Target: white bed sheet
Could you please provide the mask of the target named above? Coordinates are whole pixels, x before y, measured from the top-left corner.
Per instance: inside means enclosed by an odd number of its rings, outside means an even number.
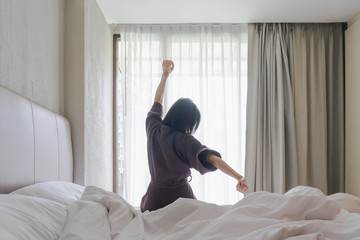
[[[360,199],[349,194],[341,193],[326,196],[318,189],[300,186],[293,189],[283,195],[264,192],[258,192],[249,194],[243,199],[232,206],[221,206],[190,199],[179,199],[171,205],[157,211],[141,213],[119,196],[115,194],[96,187],[84,187],[76,184],[65,182],[45,182],[26,187],[9,194],[0,194],[0,239],[59,239],[63,240],[80,239],[145,239],[149,240],[162,239],[263,239],[269,240],[276,239],[311,239],[360,239]]]
[[[179,199],[172,204],[156,211],[141,213],[130,205],[123,199],[115,194],[95,187],[86,187],[80,201],[74,202],[68,209],[68,217],[60,239],[64,240],[73,239],[164,239],[256,239],[278,240],[283,239],[360,239],[360,199],[347,194],[339,194],[326,197],[320,190],[308,187],[297,187],[283,195],[264,192],[251,193],[233,206],[220,206],[190,199]]]

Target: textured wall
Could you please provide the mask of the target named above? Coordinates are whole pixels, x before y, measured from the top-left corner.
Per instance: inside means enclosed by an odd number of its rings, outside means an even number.
[[[0,0],[0,84],[5,86],[56,112],[64,114],[64,0]]]
[[[112,190],[112,178],[113,150],[112,146],[113,134],[113,92],[112,69],[112,34],[111,29],[106,21],[95,0],[87,1],[85,3],[85,87],[84,91],[85,95],[85,157],[86,161],[85,168],[85,176],[86,184],[99,186],[108,190]]]
[[[65,115],[69,120],[71,125],[74,161],[74,179],[75,183],[85,185],[85,176],[84,169],[85,165],[84,154],[84,92],[84,14],[84,0],[66,0],[65,3]]]
[[[112,164],[113,152],[112,141],[113,137],[112,128],[112,58],[112,34],[110,26],[107,23],[95,0],[65,0],[65,24],[66,28],[65,37],[65,116],[69,118],[72,128],[73,145],[75,162],[74,169],[74,178],[76,183],[87,185],[94,185],[108,190],[112,190]]]
[[[112,66],[112,32],[95,0],[0,0],[0,84],[5,86],[34,101],[66,116],[70,121],[72,133],[74,160],[74,181],[80,184],[94,185],[112,190]]]

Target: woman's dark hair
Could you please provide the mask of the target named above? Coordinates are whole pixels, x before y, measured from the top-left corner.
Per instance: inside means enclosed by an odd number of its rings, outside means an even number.
[[[199,110],[192,100],[188,98],[180,98],[173,104],[167,113],[163,120],[163,124],[175,130],[182,132],[189,133],[193,134],[197,129],[199,125],[201,117]]]

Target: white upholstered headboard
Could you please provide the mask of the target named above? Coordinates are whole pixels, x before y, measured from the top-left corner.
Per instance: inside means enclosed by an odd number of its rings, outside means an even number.
[[[70,128],[68,121],[64,117],[41,106],[31,101],[0,85],[0,193],[8,193],[19,188],[39,182],[52,180],[73,181],[73,158]]]

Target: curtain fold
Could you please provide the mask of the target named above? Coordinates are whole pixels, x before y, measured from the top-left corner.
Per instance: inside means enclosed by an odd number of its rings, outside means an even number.
[[[155,92],[161,76],[161,60],[166,59],[172,59],[175,64],[175,69],[167,83],[163,103],[165,113],[176,100],[181,97],[189,97],[197,104],[201,113],[201,122],[195,137],[208,147],[218,150],[229,164],[240,173],[244,172],[245,145],[247,72],[247,24],[178,24],[174,25],[121,25],[117,26],[121,36],[120,60],[121,66],[121,75],[120,79],[123,91],[121,109],[127,109],[119,114],[124,117],[121,122],[124,132],[119,134],[121,150],[119,160],[123,169],[119,175],[123,176],[121,184],[123,188],[123,196],[133,205],[139,205],[141,198],[145,192],[150,179],[148,170],[146,148],[146,139],[144,126],[146,115],[152,105]],[[236,191],[236,181],[219,171],[200,176],[196,171],[192,171],[192,179],[190,183],[197,198],[204,201],[222,204],[232,204],[241,199],[242,195]]]
[[[342,24],[296,24],[267,23],[263,24],[249,24],[248,91],[247,114],[246,152],[245,174],[251,191],[261,190],[282,193],[297,185],[307,185],[319,188],[325,193],[332,193],[344,190],[344,85],[343,52],[343,31]]]

